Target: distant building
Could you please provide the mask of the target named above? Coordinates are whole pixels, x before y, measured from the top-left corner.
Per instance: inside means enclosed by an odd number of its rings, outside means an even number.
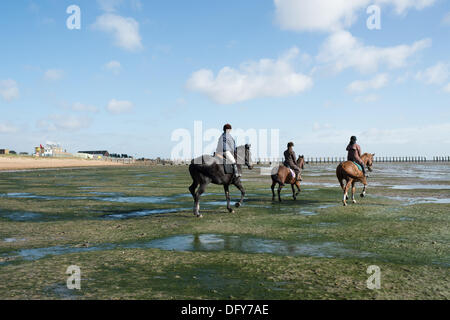
[[[85,159],[94,159],[94,156],[92,154],[82,153],[79,152],[79,153],[74,154],[75,157]]]
[[[77,153],[84,154],[89,154],[94,156],[94,158],[105,157],[109,157],[110,155],[108,151],[80,151]]]
[[[9,154],[9,150],[7,149],[0,149],[0,153],[1,155],[5,155]]]
[[[40,146],[35,148],[35,152],[34,155],[40,157],[69,157],[74,156],[70,153],[69,153],[65,150],[58,144],[47,143],[44,148],[41,144]]]

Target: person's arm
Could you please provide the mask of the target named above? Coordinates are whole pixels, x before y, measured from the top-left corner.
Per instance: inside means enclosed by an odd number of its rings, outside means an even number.
[[[358,144],[357,146],[357,149],[359,157],[363,156],[362,155],[361,152],[361,148]]]

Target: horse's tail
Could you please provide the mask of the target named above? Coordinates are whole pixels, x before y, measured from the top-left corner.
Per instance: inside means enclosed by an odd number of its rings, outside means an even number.
[[[273,182],[281,184],[283,184],[283,182],[279,179],[279,175],[277,174],[272,174],[271,177]]]
[[[343,179],[344,181],[342,162],[337,166],[336,171],[336,175],[342,189],[343,187],[344,189]]]

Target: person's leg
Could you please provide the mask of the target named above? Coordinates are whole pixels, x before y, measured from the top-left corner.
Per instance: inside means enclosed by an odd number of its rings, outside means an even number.
[[[300,172],[301,174],[301,171],[299,167],[296,166],[292,168],[294,170],[295,174],[295,180],[298,181],[302,181],[302,178]]]
[[[224,155],[226,159],[226,163],[234,165],[233,166],[233,171],[234,177],[239,177],[241,176],[238,170],[235,158],[234,157],[230,151],[226,151],[224,154]]]
[[[363,162],[362,161],[358,161],[358,164],[361,166],[363,175],[365,177],[367,177],[365,170],[365,166]]]

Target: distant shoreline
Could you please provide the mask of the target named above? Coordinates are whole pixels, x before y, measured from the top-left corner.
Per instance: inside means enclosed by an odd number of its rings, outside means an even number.
[[[71,158],[43,158],[27,156],[0,156],[0,172],[7,171],[38,169],[70,168],[83,167],[91,167],[114,166],[123,166],[123,163],[103,161],[101,160],[90,160]]]

